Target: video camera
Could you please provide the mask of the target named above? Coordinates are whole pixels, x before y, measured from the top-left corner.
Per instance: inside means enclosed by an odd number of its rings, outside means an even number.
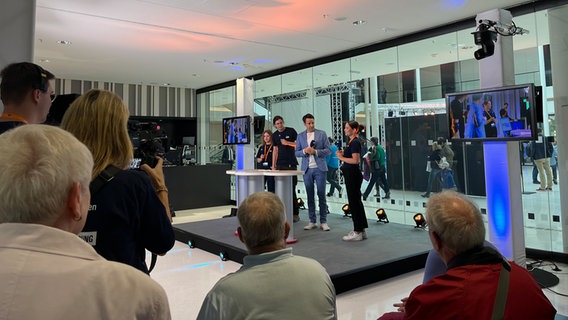
[[[134,150],[134,163],[136,168],[143,164],[147,164],[151,167],[155,167],[157,163],[157,157],[161,157],[163,158],[168,146],[167,145],[168,139],[167,135],[156,122],[141,122],[134,120],[128,120],[128,131]]]

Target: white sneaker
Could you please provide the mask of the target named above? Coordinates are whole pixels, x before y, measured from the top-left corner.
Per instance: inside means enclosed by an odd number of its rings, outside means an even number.
[[[363,239],[363,232],[359,233],[354,232],[356,231],[351,231],[349,234],[343,237],[342,238],[343,241],[362,241]]]
[[[321,223],[320,228],[324,231],[330,231],[330,228],[327,223]]]
[[[314,223],[310,222],[309,224],[304,227],[304,230],[310,230],[318,228],[316,227],[318,226]]]

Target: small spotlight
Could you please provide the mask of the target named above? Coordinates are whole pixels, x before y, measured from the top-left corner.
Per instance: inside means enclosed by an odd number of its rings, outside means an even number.
[[[415,228],[420,228],[424,229],[426,226],[426,221],[423,215],[424,214],[419,213],[415,215],[414,214],[413,220],[414,220],[416,224]]]
[[[192,240],[189,240],[187,243],[190,249],[191,247],[192,249],[196,247],[195,246]]]
[[[297,198],[297,204],[299,208],[304,209],[305,209],[305,205],[304,201],[300,198]]]
[[[351,215],[350,211],[349,204],[346,204],[342,206],[342,210],[345,216],[349,216]]]
[[[226,261],[228,260],[226,252],[222,251],[219,254],[219,256],[222,261]]]
[[[378,220],[377,222],[384,222],[385,224],[390,222],[389,221],[386,212],[383,208],[379,208],[376,212],[376,213]]]

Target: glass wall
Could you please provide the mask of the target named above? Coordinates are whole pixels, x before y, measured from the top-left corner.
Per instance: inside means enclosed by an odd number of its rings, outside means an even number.
[[[451,31],[445,34],[336,61],[255,81],[255,115],[266,115],[266,129],[272,129],[272,116],[282,115],[286,126],[293,127],[299,132],[305,130],[301,118],[307,112],[314,114],[317,128],[324,130],[336,140],[343,140],[343,121],[355,119],[367,127],[361,135],[366,139],[376,135],[387,152],[387,171],[391,190],[391,199],[371,198],[364,201],[368,218],[372,220],[378,207],[387,210],[390,222],[413,225],[413,215],[424,211],[425,198],[420,196],[426,192],[429,174],[426,170],[427,159],[437,138],[448,136],[447,118],[444,98],[446,93],[478,89],[480,85],[478,61],[473,58],[473,52],[479,48],[473,44],[472,29]],[[544,122],[541,126],[545,135],[554,135],[556,126],[553,113],[551,82],[546,75],[550,74],[548,50],[549,40],[546,10],[513,18],[517,25],[529,30],[530,34],[513,37],[515,76],[516,84],[531,83],[543,87]],[[532,176],[533,165],[531,159],[522,158],[521,164],[525,234],[527,247],[547,251],[562,252],[562,225],[560,221],[559,189],[546,193],[535,192]],[[486,203],[483,147],[481,143],[454,144],[449,144],[454,154],[452,159],[448,156],[458,190],[471,196],[485,212]],[[221,142],[220,118],[235,115],[235,86],[201,95],[209,95],[210,125],[208,144],[214,148]],[[336,194],[328,200],[331,212],[341,213],[340,207],[346,202]],[[212,152],[209,161],[219,161]],[[439,191],[440,185],[433,185],[432,192]],[[519,151],[525,147],[519,142]]]

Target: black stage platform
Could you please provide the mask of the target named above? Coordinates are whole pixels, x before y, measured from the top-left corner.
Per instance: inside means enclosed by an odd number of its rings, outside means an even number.
[[[363,241],[355,242],[345,242],[340,239],[352,229],[351,219],[337,214],[328,214],[328,223],[332,231],[326,232],[319,229],[306,231],[302,229],[306,223],[306,216],[302,215],[303,221],[294,224],[294,232],[298,242],[290,245],[293,249],[294,254],[313,258],[321,263],[327,270],[334,284],[337,293],[340,293],[415,270],[423,268],[427,253],[431,246],[427,232],[422,229],[417,229],[412,226],[393,223],[383,224],[370,219],[367,231],[368,239]],[[216,254],[222,252],[230,260],[241,263],[246,253],[246,248],[234,234],[238,225],[237,217],[231,217],[211,220],[179,224],[174,225],[177,240],[187,243],[191,241],[192,246]]]

